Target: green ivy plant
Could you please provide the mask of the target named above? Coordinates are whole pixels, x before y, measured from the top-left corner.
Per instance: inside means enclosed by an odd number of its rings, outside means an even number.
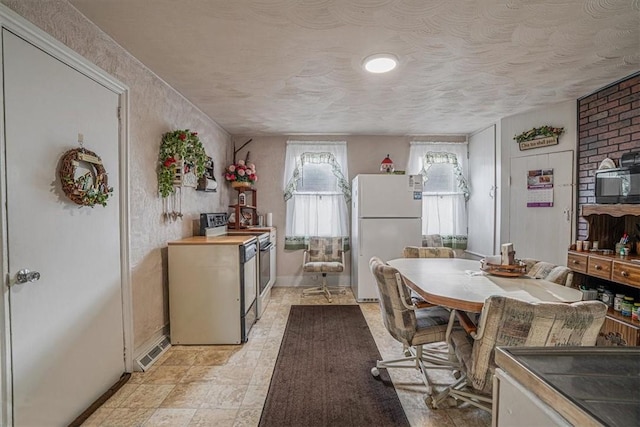
[[[158,184],[161,197],[167,197],[176,191],[173,184],[174,176],[174,169],[178,160],[182,160],[187,164],[194,168],[195,175],[199,178],[204,175],[207,156],[203,146],[198,137],[197,132],[192,132],[188,129],[183,130],[176,130],[163,134],[159,155]]]
[[[517,143],[528,141],[540,137],[549,137],[553,136],[558,137],[564,132],[564,128],[557,128],[546,125],[541,127],[531,129],[520,134],[513,136]]]

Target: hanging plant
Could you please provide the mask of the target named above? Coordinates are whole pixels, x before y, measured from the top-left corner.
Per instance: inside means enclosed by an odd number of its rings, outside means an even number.
[[[60,164],[59,175],[62,185],[62,189],[69,199],[79,205],[92,207],[97,204],[106,207],[108,198],[113,194],[113,187],[108,187],[108,179],[106,171],[99,156],[93,152],[82,148],[68,150],[63,156]],[[86,170],[86,172],[78,176],[78,167],[82,164],[81,170]]]
[[[188,170],[181,171],[183,172],[193,171],[197,178],[203,176],[205,169],[205,165],[207,158],[204,148],[198,137],[197,132],[192,132],[187,129],[168,132],[163,135],[159,155],[159,162],[158,181],[160,196],[167,197],[175,192],[174,183],[176,175],[176,167],[183,167]]]
[[[541,127],[531,129],[513,137],[518,143],[532,140],[541,137],[558,137],[564,132],[564,128],[557,128],[546,125]]]

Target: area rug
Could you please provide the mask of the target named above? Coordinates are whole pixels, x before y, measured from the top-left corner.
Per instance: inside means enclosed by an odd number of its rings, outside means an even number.
[[[381,370],[379,379],[373,377],[369,371],[381,357],[359,305],[292,305],[290,311],[288,321],[260,421],[260,426],[410,426],[395,390],[386,370]]]

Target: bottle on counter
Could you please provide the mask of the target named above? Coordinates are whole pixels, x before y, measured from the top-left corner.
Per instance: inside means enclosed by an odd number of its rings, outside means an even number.
[[[624,299],[625,295],[623,294],[616,294],[614,298],[614,306],[613,304],[614,311],[616,311],[620,312],[622,309],[622,303]]]
[[[605,290],[602,296],[602,301],[610,307],[613,307],[614,305],[614,295],[611,291],[607,290]]]
[[[639,320],[640,314],[640,302],[635,302],[634,305],[632,313],[632,320],[637,321]]]
[[[633,297],[627,296],[625,296],[622,303],[621,310],[621,315],[627,317],[631,317],[634,307],[634,301]]]

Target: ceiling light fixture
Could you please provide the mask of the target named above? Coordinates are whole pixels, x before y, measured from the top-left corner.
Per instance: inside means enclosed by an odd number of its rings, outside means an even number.
[[[396,68],[398,61],[397,57],[391,54],[376,54],[366,57],[363,63],[364,68],[369,72],[374,73],[385,73],[390,71]]]

